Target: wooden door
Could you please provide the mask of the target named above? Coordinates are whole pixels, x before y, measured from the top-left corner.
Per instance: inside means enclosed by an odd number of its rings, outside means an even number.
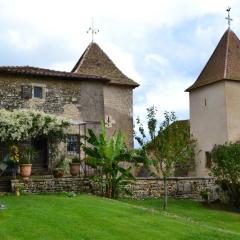
[[[48,150],[47,139],[45,138],[38,138],[34,140],[33,140],[32,144],[35,149],[36,149],[37,153],[37,155],[35,159],[32,164],[33,164],[32,169],[33,174],[35,173],[42,174],[46,173],[48,169]]]

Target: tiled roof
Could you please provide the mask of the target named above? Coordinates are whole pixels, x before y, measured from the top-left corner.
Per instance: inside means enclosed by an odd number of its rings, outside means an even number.
[[[137,87],[140,85],[137,83],[129,78],[121,72],[107,55],[103,51],[96,43],[91,43],[80,58],[75,66],[72,71],[72,72],[80,74],[89,74],[103,77],[107,78],[111,80],[110,83],[114,84],[131,86],[132,87]]]
[[[28,66],[0,66],[0,74],[8,74],[30,76],[49,77],[55,78],[68,79],[82,80],[86,79],[91,80],[100,80],[108,82],[111,80],[98,76],[88,75],[82,74],[78,74],[70,72],[58,71],[48,69],[32,67]]]
[[[189,92],[197,88],[210,84],[223,80],[229,80],[240,81],[240,41],[234,32],[229,28],[224,34],[221,39],[209,60],[204,68],[198,78],[193,85],[185,90]]]

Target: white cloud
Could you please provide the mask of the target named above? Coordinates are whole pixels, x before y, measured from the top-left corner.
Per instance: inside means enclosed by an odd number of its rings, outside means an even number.
[[[110,42],[106,42],[101,45],[101,46],[106,53],[115,64],[124,74],[141,84],[143,83],[143,81],[142,77],[137,71],[135,67],[135,62],[134,58],[130,53],[125,51],[118,46]]]
[[[168,67],[169,65],[169,60],[166,58],[162,56],[152,53],[153,54],[150,54],[146,55],[145,60],[147,64],[152,64],[150,63],[155,62],[162,67]]]
[[[169,1],[157,0],[123,0],[119,1],[105,0],[40,0],[0,0],[0,46],[7,46],[13,51],[29,52],[36,51],[50,42],[59,47],[58,52],[64,51],[69,54],[65,59],[59,60],[55,59],[46,66],[58,70],[71,70],[74,65],[92,38],[85,33],[91,23],[91,17],[95,18],[96,26],[101,30],[96,38],[98,43],[121,70],[127,75],[142,84],[135,92],[135,115],[142,115],[146,107],[156,105],[163,110],[172,110],[179,112],[188,112],[188,95],[182,91],[193,83],[195,76],[190,73],[193,62],[199,64],[199,59],[205,63],[209,55],[209,51],[215,47],[216,40],[222,33],[226,27],[225,10],[228,5],[232,6],[233,27],[237,32],[240,18],[237,14],[240,8],[240,2],[236,0],[212,0],[207,2],[200,0],[173,0]],[[173,32],[171,36],[167,38],[166,30],[178,27],[182,29],[194,24],[195,31],[191,31],[191,36],[185,36],[192,41],[178,41],[179,33]],[[43,54],[41,64],[49,57]],[[179,65],[186,67],[179,71]],[[157,45],[165,44],[162,48]],[[203,21],[207,17],[208,23]]]
[[[188,93],[184,92],[185,89],[191,85],[192,79],[187,79],[182,77],[170,76],[167,79],[166,77],[164,82],[160,79],[156,79],[156,85],[159,86],[148,90],[146,95],[144,97],[136,99],[137,102],[135,106],[134,112],[135,116],[140,116],[144,118],[146,115],[146,108],[155,105],[158,109],[158,117],[161,118],[164,111],[174,111],[179,116],[180,113],[185,112],[188,108],[189,102]],[[187,118],[186,114],[184,117]]]
[[[8,30],[7,31],[6,36],[5,36],[8,40],[11,45],[15,48],[19,50],[22,50],[29,51],[35,48],[39,45],[38,39],[34,38],[33,36],[29,37],[30,36],[23,36],[25,35],[16,30],[12,30],[10,29]]]

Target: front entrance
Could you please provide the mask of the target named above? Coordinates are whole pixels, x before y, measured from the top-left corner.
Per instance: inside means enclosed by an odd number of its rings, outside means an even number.
[[[34,140],[33,139],[32,144],[33,146],[37,152],[37,155],[35,159],[32,164],[32,174],[46,174],[48,171],[48,148],[47,139],[45,138],[38,138]]]

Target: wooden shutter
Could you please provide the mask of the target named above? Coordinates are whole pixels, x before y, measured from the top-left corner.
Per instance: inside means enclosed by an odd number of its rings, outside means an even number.
[[[32,86],[28,85],[23,85],[22,88],[22,99],[28,99],[32,98]]]

